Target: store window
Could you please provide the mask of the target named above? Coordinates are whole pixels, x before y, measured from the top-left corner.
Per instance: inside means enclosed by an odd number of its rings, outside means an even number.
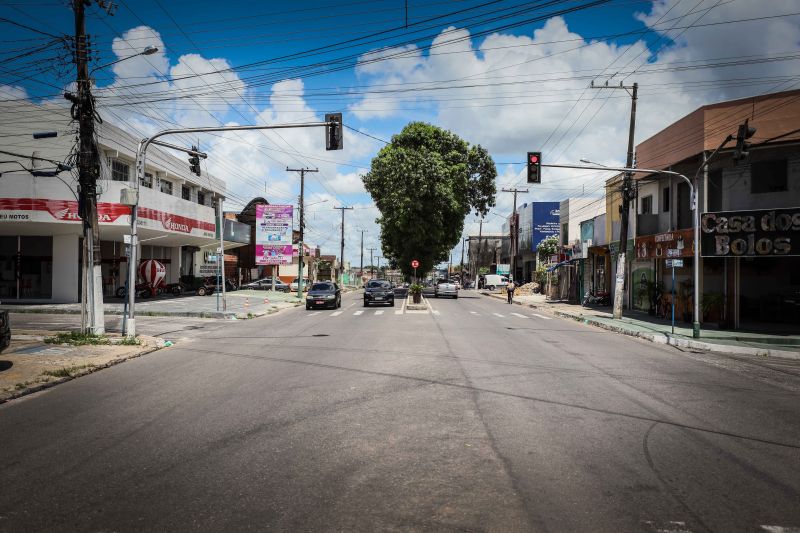
[[[670,209],[670,187],[664,187],[662,193],[662,213],[668,213]]]
[[[191,188],[185,185],[182,185],[181,193],[182,199],[189,201],[191,198]]]
[[[163,193],[171,195],[173,194],[173,186],[172,182],[169,181],[164,179],[160,179],[160,191]]]
[[[112,176],[112,180],[117,181],[129,181],[130,170],[130,166],[118,160],[112,160],[111,164]]]
[[[141,185],[148,188],[152,188],[153,176],[151,173],[146,173],[145,172],[144,177],[141,181]]]
[[[50,299],[52,295],[52,236],[14,236],[12,237],[0,237],[0,298],[9,300],[18,299]]]
[[[777,159],[779,160],[756,161],[751,164],[751,193],[755,194],[764,193],[783,192],[788,190],[787,182],[788,174],[788,163],[786,159]]]
[[[652,209],[652,203],[653,199],[652,195],[642,197],[641,212],[644,215],[648,214],[652,214],[653,210]]]

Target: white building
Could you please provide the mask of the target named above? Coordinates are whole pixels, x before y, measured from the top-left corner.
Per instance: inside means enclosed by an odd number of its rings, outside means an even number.
[[[77,171],[59,173],[59,177],[35,177],[21,167],[50,166],[47,162],[31,161],[31,156],[67,162],[76,148],[75,125],[70,125],[69,110],[55,105],[41,106],[15,101],[0,103],[0,113],[15,120],[0,122],[0,150],[26,156],[18,157],[0,153],[0,299],[4,302],[76,302],[80,301],[81,224],[78,214]],[[216,247],[216,202],[226,194],[224,181],[205,174],[199,177],[189,172],[188,156],[177,157],[158,147],[152,145],[148,150],[145,178],[141,184],[138,213],[139,255],[140,260],[157,259],[165,264],[167,283],[177,282],[181,275],[199,275],[203,252]],[[98,183],[98,212],[100,223],[103,288],[105,295],[111,295],[125,282],[127,267],[123,236],[130,232],[130,208],[119,202],[122,189],[134,186],[134,157],[139,138],[105,121],[96,128],[102,163],[101,179]],[[58,138],[34,140],[31,134],[37,131],[59,131]]]

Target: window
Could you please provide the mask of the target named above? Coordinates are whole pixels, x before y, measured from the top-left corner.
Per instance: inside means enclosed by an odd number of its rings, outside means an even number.
[[[173,186],[172,182],[162,179],[160,181],[160,191],[163,193],[167,194],[172,195],[173,191]]]
[[[112,180],[117,181],[129,181],[129,176],[130,166],[118,160],[112,160],[111,164]]]
[[[568,224],[562,224],[561,229],[561,241],[563,245],[567,245],[568,243]]]
[[[141,185],[148,188],[152,188],[152,185],[153,177],[151,173],[146,173],[145,172],[144,177],[141,181]]]
[[[181,195],[184,200],[190,200],[191,196],[191,188],[183,184],[181,192]]]
[[[198,204],[205,205],[206,205],[205,197],[205,193],[198,191],[197,196],[197,200]]]
[[[641,208],[641,212],[643,215],[652,214],[653,211],[652,206],[652,202],[653,198],[651,194],[642,198]]]
[[[777,160],[759,161],[751,163],[751,193],[756,194],[762,193],[783,192],[788,190],[787,184],[788,164],[787,159],[779,159]]]
[[[669,212],[670,208],[670,187],[664,187],[662,195],[662,212],[665,213]]]

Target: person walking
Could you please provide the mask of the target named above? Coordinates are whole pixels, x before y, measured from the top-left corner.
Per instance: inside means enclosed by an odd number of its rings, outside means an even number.
[[[506,286],[508,301],[509,305],[513,303],[513,296],[515,288],[515,285],[512,278],[509,278],[509,279]]]

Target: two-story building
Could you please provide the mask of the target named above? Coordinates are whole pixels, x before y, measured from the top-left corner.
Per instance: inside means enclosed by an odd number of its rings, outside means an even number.
[[[0,113],[24,112],[28,126],[21,128],[18,122],[0,124],[0,150],[18,155],[3,154],[0,167],[0,299],[4,302],[79,302],[81,292],[81,259],[82,225],[78,215],[77,170],[61,172],[58,177],[35,177],[26,169],[50,165],[34,157],[66,162],[74,159],[76,140],[68,109],[53,104],[39,105],[17,101],[0,103]],[[139,185],[138,228],[140,260],[157,259],[166,265],[166,282],[177,282],[182,275],[198,275],[203,252],[215,253],[218,245],[216,208],[225,193],[225,182],[210,175],[197,176],[191,173],[187,160],[156,146],[150,146],[144,178]],[[101,178],[98,183],[103,293],[111,296],[125,282],[127,269],[125,237],[130,232],[130,208],[120,202],[122,189],[135,187],[134,162],[139,138],[107,121],[97,125],[97,139],[101,156]],[[61,133],[55,138],[33,139],[31,132],[50,129]]]
[[[729,142],[698,176],[696,183],[701,220],[701,320],[733,328],[800,327],[800,142],[800,91],[796,90],[729,101],[703,106],[638,145],[636,151],[638,167],[673,170],[692,179],[713,151],[746,120],[757,129],[747,159],[735,161],[735,141]],[[676,270],[676,313],[679,318],[690,319],[692,305],[693,227],[689,186],[678,178],[657,174],[637,177],[638,197],[636,204],[636,250],[632,276],[635,284],[651,278],[669,294],[672,288],[671,271],[665,267],[667,259],[680,258],[684,265]]]

